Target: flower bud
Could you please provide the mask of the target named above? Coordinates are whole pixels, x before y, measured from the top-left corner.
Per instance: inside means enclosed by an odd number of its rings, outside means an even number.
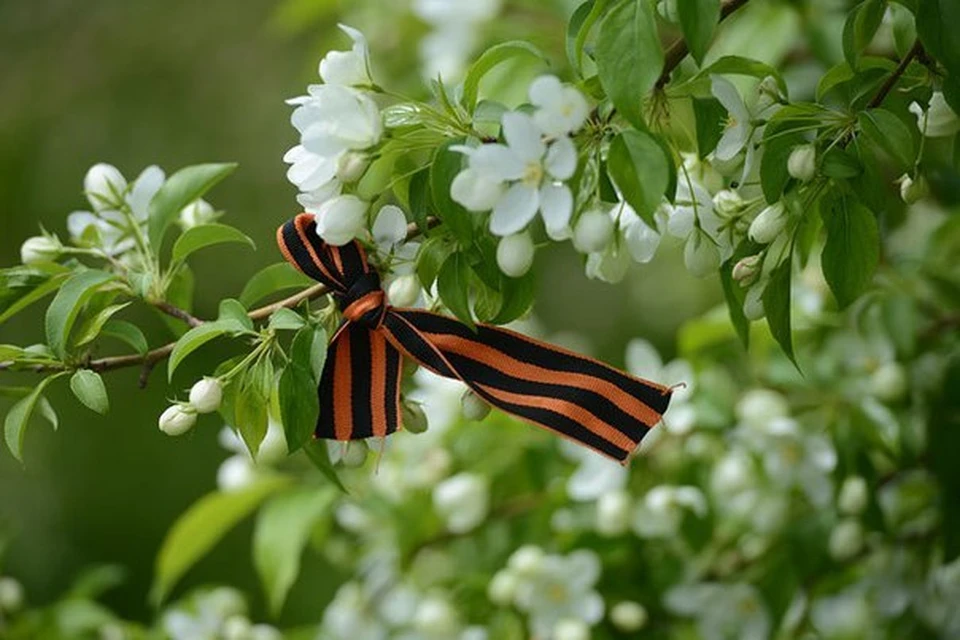
[[[16,579],[9,577],[0,577],[0,612],[11,613],[18,611],[23,606],[24,600],[24,593],[22,585]]]
[[[20,252],[22,264],[27,265],[53,261],[59,257],[62,248],[59,242],[54,238],[47,236],[36,236],[27,239],[22,245]]]
[[[577,618],[566,618],[561,620],[555,625],[552,637],[555,640],[589,640],[590,636],[589,626],[582,620]]]
[[[510,277],[520,277],[527,273],[532,265],[534,256],[534,245],[528,233],[522,232],[517,234],[503,237],[498,244],[496,255],[498,266],[504,274]]]
[[[899,179],[901,199],[907,204],[913,204],[929,195],[929,186],[926,180],[922,175],[918,175],[916,179],[911,178],[908,174],[905,174]]]
[[[436,597],[428,597],[420,601],[413,616],[413,626],[424,635],[430,637],[457,637],[458,626],[457,613],[446,600]]]
[[[718,248],[710,237],[699,229],[695,229],[690,235],[685,244],[684,251],[684,262],[688,271],[695,277],[702,278],[714,273],[720,267],[720,256]]]
[[[238,454],[230,457],[223,461],[218,468],[216,477],[218,489],[222,491],[232,491],[241,489],[250,485],[256,478],[256,472],[251,461],[246,454]]]
[[[127,187],[127,181],[116,167],[105,163],[99,163],[89,169],[84,180],[84,189],[88,199],[95,211],[119,208],[123,203],[123,197]]]
[[[411,433],[417,434],[425,432],[428,428],[428,420],[420,405],[415,403],[404,403],[402,409],[402,423],[405,430]]]
[[[723,189],[716,194],[713,199],[714,207],[717,213],[723,217],[729,217],[734,216],[741,212],[744,206],[744,202],[739,193],[731,189]]]
[[[574,230],[573,243],[576,249],[582,253],[593,253],[601,251],[607,246],[613,237],[614,227],[613,219],[607,213],[597,210],[592,210],[583,213],[577,222]]]
[[[189,229],[197,226],[211,223],[216,220],[217,214],[212,205],[202,199],[198,199],[185,207],[180,211],[179,218],[180,225],[185,229]]]
[[[816,147],[812,144],[797,145],[791,152],[788,158],[787,165],[788,172],[790,176],[802,182],[806,182],[812,179],[816,173]]]
[[[610,537],[621,535],[629,529],[632,509],[632,502],[630,494],[622,490],[605,493],[600,496],[596,503],[597,517],[595,528],[600,534]]]
[[[370,157],[366,154],[350,151],[342,155],[338,161],[336,176],[339,181],[346,184],[357,182],[364,174],[370,163]]]
[[[414,305],[420,297],[421,289],[419,281],[416,275],[412,274],[406,274],[396,278],[388,285],[388,299],[392,305],[402,307],[408,307]]]
[[[833,529],[830,535],[828,545],[830,554],[834,559],[839,561],[848,559],[857,554],[863,546],[863,531],[859,521],[851,518],[843,520]]]
[[[862,513],[867,506],[868,498],[868,490],[866,482],[861,476],[851,476],[846,479],[841,487],[837,501],[838,507],[842,513],[850,515],[856,515]]]
[[[746,293],[743,305],[744,316],[751,321],[755,321],[764,317],[765,313],[762,301],[762,297],[766,283],[764,282],[757,282],[750,287]]]
[[[353,48],[349,51],[329,51],[319,64],[319,74],[326,84],[331,84],[349,86],[371,86],[372,82],[367,70],[367,44],[362,32],[340,23],[339,28],[347,34],[354,42]]]
[[[734,266],[732,272],[732,278],[736,281],[743,287],[748,287],[757,281],[759,274],[762,257],[758,254],[740,259]]]
[[[219,409],[222,401],[223,392],[221,382],[216,378],[210,377],[206,377],[193,385],[189,394],[189,401],[197,413],[203,414],[215,412]]]
[[[928,108],[924,110],[916,101],[910,104],[909,109],[917,118],[919,131],[927,137],[945,137],[953,135],[960,130],[960,119],[945,100],[942,92],[933,92]]]
[[[161,415],[159,419],[159,429],[168,435],[173,436],[181,435],[187,432],[195,425],[197,418],[196,410],[193,407],[176,404],[167,408]]]
[[[615,605],[610,612],[610,617],[611,621],[620,631],[629,633],[637,631],[644,627],[649,618],[647,610],[639,603],[631,601],[624,601]]]
[[[341,246],[347,244],[360,234],[365,227],[368,204],[353,195],[342,195],[330,199],[319,206],[316,218],[316,226],[317,234],[327,243],[334,246]]]
[[[359,468],[365,463],[369,452],[369,448],[364,440],[353,440],[339,446],[346,446],[340,459],[341,464],[345,467],[350,468]]]
[[[276,421],[272,415],[268,417],[268,426],[265,435],[258,448],[255,458],[257,463],[263,465],[269,465],[276,464],[283,460],[288,454],[288,447],[283,426],[281,422],[277,420]]]
[[[499,606],[507,606],[511,605],[516,595],[519,585],[519,581],[515,575],[509,570],[501,570],[495,573],[488,586],[487,591],[487,595],[491,602]]]
[[[508,560],[508,567],[520,577],[525,577],[537,574],[544,565],[545,555],[543,551],[540,547],[533,545],[525,545],[515,551]]]
[[[491,408],[489,404],[481,398],[471,389],[467,389],[461,397],[461,412],[464,419],[471,421],[482,421],[490,412]]]
[[[895,362],[888,362],[877,368],[872,374],[869,381],[869,387],[870,393],[885,402],[892,402],[902,398],[907,389],[907,377],[903,367]]]
[[[757,108],[763,108],[783,101],[783,95],[779,85],[773,76],[766,76],[758,86],[758,92],[759,96]]]
[[[749,237],[756,242],[762,244],[767,244],[773,240],[783,229],[787,220],[786,211],[782,202],[778,202],[763,209],[750,225],[748,232]]]

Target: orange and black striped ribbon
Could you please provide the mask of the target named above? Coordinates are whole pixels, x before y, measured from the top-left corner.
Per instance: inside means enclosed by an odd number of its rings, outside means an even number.
[[[460,380],[491,405],[533,424],[539,425],[624,463],[648,431],[659,422],[670,401],[671,389],[627,374],[595,360],[503,328],[478,323],[476,332],[455,319],[422,310],[388,306],[377,272],[369,265],[362,246],[355,241],[339,247],[326,244],[317,234],[313,214],[301,214],[277,230],[278,245],[285,258],[303,273],[330,287],[345,319],[330,343],[319,386],[320,412],[315,437],[342,441],[390,435],[400,427],[400,380],[403,355],[440,375]]]

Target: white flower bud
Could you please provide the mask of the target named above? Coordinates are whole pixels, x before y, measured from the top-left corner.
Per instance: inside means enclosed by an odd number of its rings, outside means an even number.
[[[446,529],[452,533],[465,533],[474,529],[486,518],[489,506],[489,492],[488,481],[483,476],[464,472],[446,479],[434,488],[432,497],[435,510],[446,523]]]
[[[402,409],[402,421],[403,429],[411,433],[417,434],[425,432],[428,428],[428,420],[420,405],[415,403],[404,403]]]
[[[535,575],[542,569],[545,559],[545,555],[543,551],[540,547],[533,545],[525,545],[515,551],[508,560],[508,566],[514,573],[520,577],[527,577]]]
[[[828,545],[831,557],[838,561],[851,558],[859,552],[863,544],[863,530],[858,520],[852,519],[844,519],[833,529],[830,535]]]
[[[837,501],[838,507],[842,513],[850,515],[857,515],[863,512],[867,506],[868,498],[868,488],[865,479],[859,476],[851,476],[846,479],[841,487]]]
[[[517,234],[503,237],[498,244],[496,255],[497,263],[501,271],[509,277],[520,277],[527,273],[532,265],[534,256],[534,245],[528,233],[522,232]]]
[[[338,161],[336,177],[341,182],[347,184],[353,183],[359,180],[364,174],[370,163],[370,159],[369,155],[352,151],[348,151],[341,156]]]
[[[737,191],[729,189],[725,189],[720,191],[714,196],[713,200],[715,211],[723,217],[731,217],[741,212],[744,206],[744,201]]]
[[[513,601],[517,593],[519,582],[518,577],[508,570],[500,570],[494,574],[488,586],[487,595],[491,602],[499,606],[509,606]]]
[[[116,167],[105,163],[99,163],[89,169],[84,180],[84,189],[88,199],[95,211],[115,209],[123,205],[123,197],[127,188],[127,181]]]
[[[743,287],[748,287],[757,281],[759,275],[762,257],[758,254],[743,258],[734,265],[732,272],[732,278],[736,281]]]
[[[12,613],[17,611],[23,606],[24,600],[24,591],[22,586],[16,579],[9,577],[0,577],[0,612]]]
[[[758,86],[759,101],[758,102],[758,108],[762,108],[783,101],[783,96],[779,85],[773,76],[766,76]]]
[[[211,204],[202,199],[198,199],[185,207],[180,211],[179,218],[180,225],[185,229],[189,229],[197,226],[211,223],[215,221],[217,217],[217,213]]]
[[[645,626],[649,618],[647,610],[641,604],[631,601],[624,601],[615,605],[610,612],[610,617],[611,621],[620,631],[627,632],[632,632],[637,631]]]
[[[575,618],[562,619],[555,625],[552,637],[555,640],[589,640],[590,636],[590,630],[588,625],[582,620]]]
[[[461,413],[466,420],[473,421],[482,421],[490,412],[491,408],[489,404],[481,398],[471,389],[467,389],[462,395],[460,400],[461,404]]]
[[[417,276],[413,274],[408,274],[399,276],[389,283],[387,292],[388,298],[391,305],[402,307],[409,307],[415,304],[419,298],[421,293],[421,287]]]
[[[263,439],[260,444],[255,457],[257,463],[263,465],[269,465],[276,464],[283,460],[288,454],[288,448],[283,425],[271,415],[268,419],[268,426]]]
[[[368,456],[369,448],[364,440],[353,440],[345,442],[338,442],[335,446],[340,447],[342,454],[339,461],[344,467],[351,468],[360,468],[366,461]]]
[[[431,637],[455,637],[459,626],[456,612],[446,600],[436,597],[427,597],[419,603],[413,617],[413,626],[422,633]]]
[[[907,389],[907,377],[903,367],[895,362],[888,362],[877,368],[870,377],[869,386],[870,393],[883,401],[892,402],[902,398]]]
[[[919,130],[927,137],[945,137],[953,135],[960,130],[960,119],[945,100],[942,92],[933,92],[927,111],[916,102],[911,103],[909,110],[917,117]]]
[[[176,404],[169,407],[162,413],[159,419],[159,429],[168,435],[175,436],[184,434],[188,431],[195,425],[197,418],[197,414],[193,407]]]
[[[219,409],[222,401],[223,392],[221,382],[216,378],[210,377],[206,377],[193,385],[189,394],[189,401],[197,413],[203,414],[215,412]]]
[[[22,264],[27,265],[53,261],[57,259],[61,253],[62,247],[58,241],[54,238],[46,236],[36,236],[27,239],[21,246],[20,254]]]
[[[786,223],[787,219],[785,207],[780,201],[763,209],[757,217],[752,222],[748,230],[748,234],[751,239],[761,244],[767,244],[773,240],[783,229]]]
[[[789,416],[789,406],[785,398],[778,392],[767,389],[753,389],[743,394],[736,406],[735,411],[738,418],[745,423],[755,426],[763,427],[776,418]]]
[[[695,229],[690,235],[685,244],[684,251],[684,262],[687,269],[693,277],[703,278],[717,271],[720,265],[720,256],[718,248],[710,237],[699,229]]]
[[[469,168],[460,172],[452,181],[450,189],[452,199],[471,211],[479,212],[492,210],[506,190],[504,183],[490,178],[486,173]]]
[[[907,204],[913,204],[929,195],[929,186],[926,179],[922,175],[918,175],[916,179],[911,178],[908,174],[905,174],[899,179],[901,199]]]
[[[256,479],[256,472],[250,459],[244,454],[238,454],[228,458],[222,462],[217,471],[217,486],[222,491],[232,491],[241,489],[250,485]]]
[[[223,640],[249,640],[251,625],[250,621],[242,615],[234,615],[224,621],[222,629],[222,634]]]
[[[367,44],[362,32],[340,23],[339,27],[355,42],[351,51],[329,51],[319,64],[319,74],[326,84],[331,84],[349,86],[367,86],[372,85],[372,81],[367,70]]]
[[[365,227],[368,204],[353,195],[341,195],[328,200],[319,206],[316,216],[316,226],[317,234],[327,243],[334,246],[341,246],[347,244],[360,234]]]
[[[787,167],[790,176],[802,182],[806,182],[812,179],[816,173],[816,147],[812,144],[797,145],[791,152],[788,158]]]
[[[614,227],[613,221],[608,213],[598,210],[592,210],[583,213],[577,222],[574,230],[573,243],[576,249],[582,253],[593,253],[601,251],[607,246],[613,237]]]
[[[595,527],[599,534],[610,537],[621,535],[629,529],[632,512],[632,500],[630,494],[622,490],[603,493],[596,502],[597,516]]]
[[[762,301],[762,296],[767,282],[757,282],[752,285],[746,293],[743,305],[743,311],[745,316],[748,320],[753,321],[763,318],[765,313]]]

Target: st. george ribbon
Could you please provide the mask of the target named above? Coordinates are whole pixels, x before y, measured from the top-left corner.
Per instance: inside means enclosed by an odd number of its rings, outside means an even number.
[[[403,355],[441,376],[460,380],[492,406],[625,463],[643,437],[659,422],[670,401],[671,388],[629,375],[595,360],[503,328],[478,323],[475,330],[450,317],[418,309],[392,307],[387,303],[378,273],[369,265],[363,248],[356,240],[342,246],[330,246],[317,235],[314,215],[303,213],[279,228],[276,239],[285,258],[300,271],[330,288],[344,319],[330,343],[318,390],[320,410],[315,437],[342,441],[390,435],[400,427],[400,380]]]

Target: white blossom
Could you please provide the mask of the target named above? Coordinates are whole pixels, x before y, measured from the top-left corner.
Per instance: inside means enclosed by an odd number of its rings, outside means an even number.
[[[221,404],[223,393],[222,385],[217,378],[205,377],[193,385],[190,391],[189,398],[190,403],[197,413],[205,414],[214,412],[218,410]]]
[[[751,113],[733,83],[720,75],[711,75],[711,92],[728,112],[728,119],[723,133],[713,154],[716,160],[723,162],[730,162],[742,151],[746,151],[740,183],[746,183],[758,162],[756,144],[762,137],[764,127],[758,123],[770,117],[779,108],[778,104],[763,100],[758,101],[756,112]]]
[[[597,511],[595,528],[602,535],[610,537],[621,535],[629,530],[633,507],[632,498],[629,493],[623,490],[615,490],[599,496],[596,505]]]
[[[685,512],[700,518],[705,517],[707,510],[706,500],[699,488],[692,486],[657,485],[647,492],[634,514],[633,527],[638,536],[645,538],[667,538],[676,534]]]
[[[791,152],[788,158],[787,167],[790,176],[802,182],[807,182],[813,178],[816,173],[816,147],[812,144],[803,144],[795,147]]]
[[[533,263],[535,249],[532,240],[527,232],[520,232],[501,238],[497,246],[496,257],[498,266],[505,275],[516,278],[525,275],[529,270]]]
[[[857,476],[850,476],[846,478],[841,486],[837,500],[838,507],[843,514],[856,515],[862,513],[867,505],[869,497],[867,484],[864,478]]]
[[[740,640],[765,640],[770,637],[771,625],[770,616],[757,590],[751,585],[744,583],[725,584],[705,582],[675,586],[666,593],[664,603],[669,610],[679,615],[696,618],[698,635],[705,640],[723,640],[734,637]]]
[[[552,637],[558,623],[564,620],[578,620],[589,627],[601,621],[604,611],[604,602],[594,588],[602,570],[597,554],[589,550],[578,550],[566,556],[552,555],[541,556],[536,566],[527,571],[518,574],[520,579],[515,600],[516,607],[528,615],[531,636]]]
[[[167,408],[161,415],[158,422],[160,430],[168,435],[175,436],[181,435],[192,429],[195,424],[197,419],[196,412],[192,407],[175,404]]]
[[[960,119],[947,102],[942,92],[934,92],[926,109],[916,102],[912,102],[909,107],[910,112],[916,116],[920,132],[927,137],[945,137],[953,135],[960,131]]]
[[[533,115],[534,120],[545,135],[554,138],[574,133],[582,127],[589,113],[589,106],[585,98],[576,88],[563,84],[555,75],[544,75],[535,79],[529,89],[530,102],[538,108]]]
[[[863,530],[859,520],[848,518],[839,522],[833,529],[830,534],[828,545],[831,557],[836,560],[841,561],[851,558],[859,552],[863,545]]]
[[[105,163],[98,163],[89,169],[84,180],[84,191],[95,212],[106,210],[115,210],[123,206],[127,188],[127,182],[123,175],[115,166]]]
[[[178,217],[181,227],[186,230],[197,226],[211,223],[215,221],[218,216],[216,211],[210,203],[203,199],[199,199],[189,204],[181,210]]]
[[[576,249],[583,253],[592,253],[602,251],[613,238],[614,230],[614,222],[608,214],[602,211],[593,209],[585,212],[578,219],[574,230],[573,243]]]
[[[639,603],[631,601],[623,601],[618,603],[611,608],[609,616],[612,623],[620,630],[627,633],[637,631],[644,627],[649,619],[649,615],[645,607]]]
[[[362,33],[358,30],[343,24],[338,24],[339,28],[353,40],[353,48],[349,51],[329,51],[319,64],[318,73],[326,84],[352,86],[368,86],[372,84],[369,72],[369,56],[367,42]]]
[[[681,358],[664,363],[660,355],[651,343],[642,339],[634,339],[628,343],[625,357],[627,369],[631,374],[667,385],[678,385],[673,390],[669,407],[662,417],[662,427],[668,431],[680,435],[688,433],[693,429],[697,417],[689,402],[692,398],[697,384],[691,364]]]
[[[316,233],[326,242],[331,245],[340,246],[347,244],[360,234],[366,226],[366,214],[369,204],[352,195],[341,195],[326,201],[319,208],[316,214]]]
[[[584,447],[565,440],[559,444],[562,451],[567,458],[578,463],[576,470],[570,475],[566,485],[567,493],[571,500],[579,502],[593,501],[608,493],[624,489],[629,476],[628,470],[620,464]]]
[[[419,281],[416,275],[412,274],[404,274],[392,280],[387,287],[387,296],[391,304],[395,306],[406,307],[410,307],[416,304],[421,294],[421,289]]]
[[[22,245],[20,251],[21,262],[25,265],[32,265],[40,263],[53,261],[57,259],[62,251],[62,247],[59,242],[55,238],[48,236],[36,236],[27,239]]]
[[[762,244],[767,244],[774,240],[785,227],[787,220],[787,214],[786,209],[782,202],[778,202],[763,209],[757,216],[750,225],[748,233],[750,238],[756,242]]]
[[[900,192],[902,200],[909,205],[914,204],[929,195],[929,186],[925,176],[917,174],[916,178],[912,178],[909,174],[904,174],[899,180]]]
[[[464,472],[451,477],[437,485],[433,491],[433,505],[439,516],[445,521],[447,529],[451,532],[460,534],[473,530],[486,518],[489,508],[489,490],[487,478],[479,475]]]

